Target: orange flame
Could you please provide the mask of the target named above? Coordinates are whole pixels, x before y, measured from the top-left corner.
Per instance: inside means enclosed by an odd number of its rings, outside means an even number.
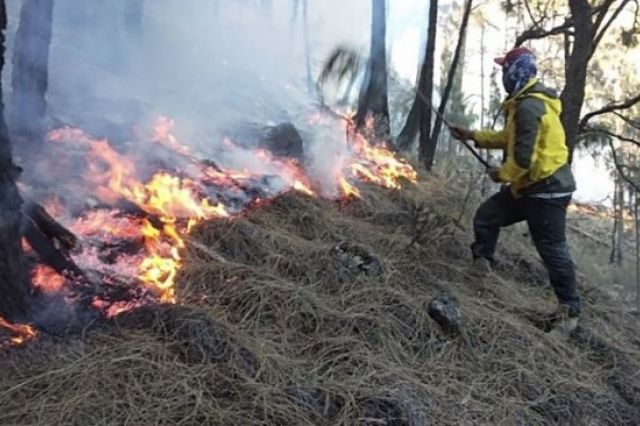
[[[101,200],[108,203],[115,203],[120,199],[124,199],[135,204],[147,213],[157,217],[163,224],[162,229],[155,229],[148,220],[138,223],[133,222],[129,219],[116,219],[113,212],[94,212],[69,227],[80,235],[108,234],[121,237],[143,237],[148,254],[139,264],[139,278],[145,283],[153,287],[159,292],[161,300],[167,302],[175,302],[175,277],[180,266],[179,249],[184,247],[183,235],[187,228],[202,220],[229,216],[224,206],[220,204],[212,205],[208,198],[197,196],[198,184],[186,178],[180,178],[165,172],[156,173],[146,184],[136,178],[136,169],[133,160],[118,153],[104,140],[93,140],[81,131],[65,128],[52,132],[50,139],[54,141],[70,140],[87,148],[87,180],[96,185],[96,193]],[[168,119],[156,127],[155,140],[166,142],[171,149],[180,149],[180,144],[168,131],[173,123]],[[189,220],[188,224],[177,224],[180,219]],[[188,153],[187,149],[179,151]]]
[[[340,186],[343,194],[347,197],[351,197],[360,198],[361,195],[359,190],[348,182],[343,176],[340,180]]]
[[[4,319],[5,318],[0,317],[0,328],[4,329],[12,334],[10,341],[10,346],[20,346],[37,337],[37,331],[31,326],[27,324],[13,324]]]
[[[95,140],[79,129],[65,128],[50,132],[50,141],[57,143],[73,143],[85,153],[86,166],[84,179],[92,186],[91,191],[101,202],[114,206],[124,199],[149,215],[148,219],[120,215],[116,210],[93,210],[67,226],[78,236],[96,238],[125,238],[138,239],[144,242],[144,253],[131,258],[124,266],[138,269],[135,273],[142,282],[155,290],[163,302],[175,302],[175,280],[183,261],[181,254],[186,245],[186,236],[194,226],[205,220],[231,216],[229,208],[218,201],[212,201],[207,195],[207,184],[241,188],[264,176],[276,175],[279,179],[279,190],[294,190],[310,196],[317,196],[316,189],[298,160],[279,158],[263,149],[251,150],[250,155],[260,170],[247,170],[240,166],[235,169],[223,169],[212,163],[203,162],[194,157],[189,148],[172,133],[174,124],[172,118],[160,117],[155,124],[151,140],[174,152],[181,160],[181,174],[159,170],[149,178],[141,181],[136,168],[136,156],[119,154],[106,140]],[[352,135],[349,156],[338,160],[335,184],[342,196],[362,197],[354,181],[361,180],[392,189],[400,189],[403,181],[417,182],[417,173],[408,163],[397,158],[393,152],[384,146],[373,145],[362,135],[348,129]],[[41,266],[34,271],[34,283],[45,291],[56,291],[62,288],[65,279]],[[102,306],[109,316],[131,308],[131,303],[122,303],[105,306],[103,301],[95,300],[96,306]],[[245,150],[226,138],[221,145],[224,151]],[[315,124],[323,120],[319,114],[310,118],[309,122]],[[64,206],[51,202],[57,212],[64,212]]]
[[[57,293],[61,291],[66,281],[64,277],[51,268],[45,265],[39,265],[33,270],[31,280],[33,285],[40,290],[48,294]]]
[[[406,180],[415,184],[418,178],[416,170],[409,164],[405,161],[400,159],[390,150],[384,146],[372,146],[370,142],[358,133],[352,132],[353,138],[353,148],[356,154],[353,159],[349,167],[353,175],[371,183],[390,189],[402,189],[401,180]]]

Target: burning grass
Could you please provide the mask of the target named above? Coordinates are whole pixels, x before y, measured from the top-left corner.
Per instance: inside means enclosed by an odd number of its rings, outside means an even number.
[[[361,186],[362,198],[330,202],[293,193],[265,202],[233,219],[205,220],[193,229],[182,252],[183,265],[176,279],[176,295],[182,306],[126,314],[79,335],[56,337],[44,336],[25,347],[0,353],[0,424],[326,424],[413,425],[436,424],[637,424],[640,417],[640,346],[635,329],[638,320],[624,314],[588,281],[582,282],[587,308],[581,333],[566,341],[544,333],[534,319],[536,314],[553,308],[553,294],[535,278],[526,279],[539,265],[516,231],[506,235],[505,264],[488,282],[475,281],[466,269],[468,232],[458,221],[461,194],[436,179],[399,192]],[[426,314],[430,298],[443,293],[453,294],[459,301],[467,324],[462,337],[449,337]],[[359,247],[381,263],[380,274],[366,274],[345,265],[333,249],[343,241]]]

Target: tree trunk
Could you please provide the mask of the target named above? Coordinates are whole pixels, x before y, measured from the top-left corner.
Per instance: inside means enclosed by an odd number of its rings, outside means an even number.
[[[567,143],[570,153],[570,162],[573,157],[573,151],[576,145],[579,132],[579,124],[585,93],[588,64],[592,54],[595,31],[591,16],[592,7],[587,0],[569,0],[571,13],[575,23],[574,28],[574,39],[572,48],[566,68],[567,72],[566,84],[561,96],[563,111],[561,118],[566,132]]]
[[[12,85],[13,89],[12,102],[12,129],[16,134],[30,140],[31,146],[23,147],[29,153],[38,151],[38,146],[42,141],[44,133],[44,119],[46,111],[46,95],[48,84],[48,69],[49,49],[52,32],[53,0],[25,0],[22,4],[19,26],[16,35],[14,47]]]
[[[455,79],[459,61],[465,44],[466,36],[466,31],[472,7],[473,0],[466,0],[461,23],[458,40],[456,48],[449,71],[445,88],[443,92],[440,104],[431,136],[430,136],[424,160],[425,164],[427,170],[431,170],[435,159],[435,155],[441,130],[443,123],[442,117],[445,113],[446,107]]]
[[[2,83],[0,79],[0,315],[13,319],[23,316],[26,312],[29,298],[22,256],[22,250],[20,237],[21,201],[15,182],[18,169],[13,162],[11,145],[7,128],[4,118],[4,104],[2,100]],[[0,0],[0,75],[4,67],[5,37],[4,33],[7,23],[5,1]]]
[[[374,137],[387,140],[390,132],[389,123],[389,115],[387,81],[386,34],[386,0],[372,0],[372,31],[370,57],[358,104],[358,108],[355,119],[357,129],[361,129],[364,125],[368,116],[372,116],[374,120]]]
[[[636,309],[640,314],[640,239],[639,206],[639,197],[638,192],[634,192],[634,211],[635,231],[636,267]]]
[[[614,205],[614,227],[612,237],[612,249],[610,257],[610,263],[621,267],[623,260],[623,256],[622,252],[624,228],[624,186],[617,176],[615,182]]]
[[[424,134],[428,138],[431,132],[433,87],[434,69],[435,45],[437,32],[438,0],[431,0],[429,10],[428,29],[425,54],[421,67],[419,79],[416,91],[416,95],[409,114],[405,123],[396,141],[396,146],[402,150],[406,150],[410,149],[419,134]],[[423,159],[426,152],[426,144],[422,143],[421,137],[420,150],[420,159]]]

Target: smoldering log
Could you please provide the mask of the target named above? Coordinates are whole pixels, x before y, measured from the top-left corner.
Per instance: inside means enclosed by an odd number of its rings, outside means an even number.
[[[47,213],[46,209],[32,200],[25,198],[21,209],[22,217],[20,227],[21,234],[27,241],[41,262],[52,268],[60,274],[69,275],[73,277],[84,277],[83,272],[71,258],[70,252],[79,248],[79,241],[77,237]]]
[[[76,276],[82,276],[82,271],[62,248],[55,245],[55,239],[45,234],[39,227],[36,222],[29,217],[23,215],[22,234],[43,263],[51,267],[61,274],[72,274]]]
[[[58,241],[66,250],[71,251],[76,249],[79,244],[77,237],[54,219],[42,206],[28,199],[24,199],[23,212],[39,229],[45,236]]]

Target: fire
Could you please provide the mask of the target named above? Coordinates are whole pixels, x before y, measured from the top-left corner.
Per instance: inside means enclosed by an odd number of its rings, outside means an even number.
[[[0,328],[1,328],[12,334],[10,341],[10,346],[20,346],[37,337],[37,331],[31,326],[27,324],[13,324],[4,319],[5,318],[0,317]]]
[[[409,164],[403,160],[397,158],[393,152],[384,146],[372,146],[368,140],[358,133],[351,131],[353,148],[356,153],[349,167],[353,176],[357,177],[371,183],[390,189],[402,189],[402,179],[416,184],[418,178],[416,170]]]
[[[121,276],[139,280],[156,300],[168,303],[176,303],[176,277],[183,264],[182,252],[188,244],[188,235],[193,227],[206,220],[232,217],[248,205],[257,206],[263,200],[287,191],[295,191],[311,196],[327,195],[327,191],[313,182],[299,160],[276,157],[268,150],[242,148],[226,137],[219,146],[223,165],[199,159],[173,133],[174,121],[162,116],[155,125],[148,141],[139,141],[137,153],[122,153],[106,140],[94,139],[79,129],[63,128],[49,133],[50,142],[61,145],[61,151],[80,155],[84,166],[80,188],[86,190],[85,198],[94,200],[81,216],[70,218],[61,197],[51,197],[47,203],[56,217],[64,213],[64,224],[81,239],[83,248],[80,254],[73,254],[75,262],[83,269],[99,271],[105,276]],[[361,194],[355,183],[363,181],[391,189],[399,189],[404,181],[417,182],[416,171],[386,147],[373,144],[347,127],[351,136],[348,141],[348,149],[334,160],[335,188],[340,196],[360,198]],[[65,278],[49,268],[39,265],[33,272],[33,283],[44,292],[59,292],[65,285]],[[108,317],[131,309],[143,302],[132,300],[108,300],[100,296],[93,299],[92,306]],[[159,144],[164,155],[156,170],[140,170],[142,165],[152,164],[146,156],[152,157]],[[115,255],[105,257],[101,251],[104,247],[115,248]],[[323,116],[319,114],[310,118],[309,122],[315,124],[322,122]],[[133,251],[123,254],[117,251],[120,246],[134,247]],[[165,166],[167,149],[172,160],[173,168]]]
[[[60,292],[64,286],[66,281],[65,277],[59,274],[51,268],[45,265],[39,265],[32,271],[31,282],[36,288],[48,294]]]
[[[115,210],[111,211],[102,209],[88,212],[83,216],[75,220],[67,226],[69,230],[78,235],[90,237],[125,238],[136,238],[140,236],[140,228],[142,221],[128,217],[119,216],[119,212]]]
[[[352,185],[344,178],[344,177],[340,179],[340,186],[343,194],[347,197],[354,197],[359,198],[360,196],[360,191]]]
[[[310,188],[304,183],[300,181],[295,181],[293,185],[293,188],[297,191],[305,194],[310,196],[314,196],[317,194]]]
[[[221,203],[213,204],[208,198],[197,194],[202,189],[199,184],[187,178],[181,178],[165,172],[158,172],[146,183],[139,180],[133,159],[119,154],[104,140],[93,140],[80,130],[66,128],[52,132],[50,140],[57,142],[69,140],[86,148],[88,165],[86,179],[95,185],[95,193],[105,203],[116,204],[118,200],[123,199],[132,203],[151,216],[155,217],[164,225],[157,229],[147,220],[140,222],[115,217],[115,212],[95,212],[69,226],[71,230],[82,235],[108,234],[113,237],[142,237],[148,255],[139,262],[138,277],[146,284],[156,289],[164,302],[175,302],[174,292],[175,277],[181,264],[179,249],[184,248],[183,234],[201,220],[230,216]],[[173,122],[164,120],[156,128],[154,140],[166,142],[172,149],[181,147],[178,141],[167,132]],[[179,149],[179,153],[189,153],[186,149]]]

